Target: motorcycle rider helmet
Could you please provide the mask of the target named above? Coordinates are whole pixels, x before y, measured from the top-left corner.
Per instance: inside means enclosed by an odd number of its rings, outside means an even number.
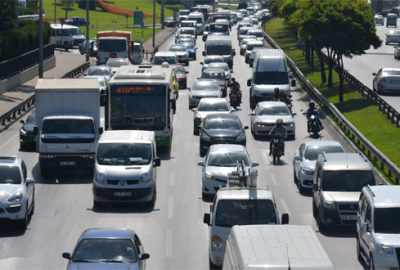
[[[278,88],[274,88],[274,91],[277,95],[279,92],[279,88],[277,87]]]
[[[276,125],[277,127],[281,127],[283,124],[283,120],[281,119],[277,119],[276,121]]]
[[[309,108],[312,110],[314,110],[315,106],[315,103],[314,102],[310,102],[309,104]]]

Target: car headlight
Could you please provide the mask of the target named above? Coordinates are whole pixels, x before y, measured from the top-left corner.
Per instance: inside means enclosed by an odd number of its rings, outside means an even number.
[[[336,209],[336,205],[334,201],[331,201],[323,200],[323,207],[325,208],[332,209]]]
[[[105,174],[101,173],[96,173],[96,178],[95,178],[97,182],[102,183],[106,183],[107,179],[106,181],[106,177]]]
[[[210,142],[212,141],[210,137],[206,134],[205,135],[204,131],[200,137],[201,140],[204,140]]]
[[[22,128],[20,130],[20,134],[22,135],[26,135],[27,134],[25,130]]]
[[[246,140],[246,138],[245,134],[241,133],[243,134],[241,134],[236,138],[236,142],[240,142]]]
[[[209,172],[207,171],[206,170],[205,176],[207,179],[212,180],[214,179],[213,175]]]
[[[18,202],[22,200],[23,198],[23,196],[21,192],[18,192],[16,193],[11,196],[10,197],[8,200],[8,202]]]
[[[214,235],[212,239],[211,246],[212,250],[220,251],[224,251],[225,249],[225,242],[218,236]]]
[[[292,127],[294,126],[294,122],[289,122],[288,121],[287,126]]]
[[[151,172],[146,172],[148,173],[144,173],[140,176],[140,180],[139,182],[141,183],[149,181],[151,178]]]
[[[266,125],[264,123],[260,122],[256,122],[256,125],[259,127],[265,127]]]
[[[301,167],[302,174],[303,173],[307,175],[314,175],[314,171],[310,169],[305,167]]]
[[[394,248],[388,243],[383,243],[378,245],[378,251],[380,254],[387,255],[395,255],[394,250]]]

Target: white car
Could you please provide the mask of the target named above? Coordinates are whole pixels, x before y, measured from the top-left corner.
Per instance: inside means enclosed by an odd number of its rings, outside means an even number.
[[[11,157],[0,157],[0,219],[6,219],[18,222],[19,228],[24,230],[27,229],[28,223],[28,216],[34,214],[34,191],[35,191],[33,175],[28,171],[24,162],[20,157],[13,156]]]
[[[323,152],[328,153],[338,153],[345,152],[342,146],[339,142],[335,141],[309,141],[300,145],[300,147],[296,149],[293,161],[294,175],[295,182],[298,184],[299,191],[303,192],[307,189],[311,190],[313,184],[315,165],[316,160],[319,154]]]
[[[295,124],[293,116],[287,106],[284,102],[272,101],[265,101],[263,102],[259,102],[251,114],[251,130],[254,137],[261,136],[265,136],[269,134],[269,133],[275,125],[277,119],[283,119],[283,126],[287,129],[287,133],[288,137],[295,138]]]
[[[375,25],[378,24],[384,25],[384,19],[382,15],[379,14],[374,16],[375,21]]]
[[[213,62],[215,63],[210,63],[209,66],[210,69],[223,69],[225,73],[226,81],[227,79],[228,85],[231,81],[231,73],[229,67],[227,63],[223,63]]]
[[[126,65],[132,65],[129,59],[127,58],[109,58],[107,61],[106,66],[110,66],[113,73],[114,75],[120,67]]]
[[[389,30],[391,31],[387,34],[386,35],[386,39],[385,44],[387,45],[391,43],[393,43],[400,44],[400,31],[398,30]]]
[[[178,62],[181,63],[185,63],[188,67],[189,63],[189,54],[187,48],[183,45],[172,45],[169,47],[169,51],[175,52],[178,58]]]

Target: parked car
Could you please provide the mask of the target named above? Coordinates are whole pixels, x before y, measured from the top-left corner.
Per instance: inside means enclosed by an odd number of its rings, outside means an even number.
[[[384,25],[384,17],[382,15],[378,14],[374,16],[375,22],[375,24],[379,24]]]
[[[31,172],[27,170],[26,164],[20,157],[14,156],[4,156],[0,158],[0,193],[2,200],[0,201],[1,219],[5,219],[18,222],[18,228],[26,231],[28,224],[28,217],[34,213],[35,203],[35,187],[34,185],[35,181]]]
[[[174,17],[168,17],[166,18],[165,18],[164,22],[164,26],[171,27],[175,27],[175,22],[173,18]]]
[[[182,41],[177,44],[185,46],[189,54],[189,58],[193,58],[191,59],[195,60],[198,58],[196,56],[197,52],[197,48],[193,42]]]
[[[36,115],[35,110],[33,110],[26,120],[26,123],[24,120],[20,120],[20,121],[23,125],[20,130],[20,136],[19,134],[20,142],[20,148],[22,149],[26,148],[31,147],[35,149],[36,147],[36,134],[35,136],[33,130],[36,125]]]
[[[135,232],[129,229],[105,229],[97,228],[95,229],[88,229],[83,232],[78,241],[74,249],[73,253],[63,253],[62,257],[69,260],[67,269],[137,269],[144,270],[146,266],[145,260],[150,258],[149,254],[144,252],[144,248],[139,238]]]
[[[189,63],[189,55],[188,51],[184,45],[171,45],[168,50],[172,52],[175,52],[178,58],[178,62],[181,63],[185,63],[188,67]]]
[[[122,66],[128,65],[132,65],[129,59],[127,58],[109,58],[107,61],[106,66],[112,67],[111,68],[112,72],[115,73],[116,73],[118,69]]]
[[[390,30],[388,34],[386,34],[386,39],[385,44],[387,45],[393,43],[400,44],[400,31],[398,30]]]
[[[248,129],[248,126],[243,126],[238,116],[233,114],[213,114],[206,116],[201,125],[200,134],[200,156],[204,156],[208,150],[211,145],[218,144],[238,144],[246,146],[246,137],[245,130]]]
[[[171,65],[173,68],[173,70],[179,83],[179,88],[182,89],[187,89],[187,76],[186,74],[190,72],[188,71],[186,71],[184,67],[181,65]]]
[[[204,118],[208,115],[218,113],[223,113],[227,114],[231,113],[235,110],[234,109],[230,109],[228,102],[223,98],[202,98],[199,102],[199,103],[197,107],[198,108],[192,109],[194,113],[194,124],[193,131],[195,135],[198,135],[200,127],[201,124]]]
[[[390,92],[397,93],[400,91],[400,68],[382,68],[384,69],[380,69],[377,73],[373,73],[374,77],[373,82],[373,91],[377,91],[379,93],[377,94],[382,94],[386,92]]]

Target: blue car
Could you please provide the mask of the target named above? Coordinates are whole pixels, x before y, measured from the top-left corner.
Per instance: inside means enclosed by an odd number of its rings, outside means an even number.
[[[189,58],[191,58],[195,60],[196,60],[196,57],[197,47],[195,47],[194,43],[190,42],[179,42],[180,45],[184,45],[186,47],[189,54]]]

